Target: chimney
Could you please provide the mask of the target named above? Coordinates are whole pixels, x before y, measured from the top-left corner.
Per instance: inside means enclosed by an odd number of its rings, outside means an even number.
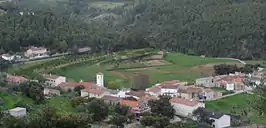
[[[83,82],[83,80],[80,80],[80,82]]]
[[[49,75],[51,76],[51,72]]]
[[[214,116],[214,112],[212,112],[212,116]]]

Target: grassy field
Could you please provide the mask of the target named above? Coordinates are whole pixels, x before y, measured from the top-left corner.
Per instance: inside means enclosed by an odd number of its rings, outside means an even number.
[[[0,106],[0,108],[4,110],[9,109],[16,107],[16,104],[19,102],[23,102],[25,104],[33,105],[34,103],[34,101],[29,98],[26,97],[19,94],[17,96],[8,94],[9,93],[4,92],[0,92],[0,97],[4,100],[5,104],[6,105],[1,108]]]
[[[209,110],[213,110],[222,112],[230,114],[232,114],[232,111],[240,112],[243,109],[248,110],[246,111],[250,112],[251,116],[250,118],[253,123],[266,124],[266,118],[258,116],[254,110],[253,112],[248,103],[248,99],[251,102],[254,97],[252,95],[248,94],[239,94],[237,95],[226,98],[220,99],[221,100],[207,102],[205,107]],[[234,109],[233,111],[233,107],[236,107],[235,111]]]
[[[178,53],[168,53],[165,59],[168,65],[156,66],[150,66],[143,64],[143,62],[139,63],[135,62],[128,63],[124,62],[119,64],[119,68],[130,68],[128,69],[120,69],[109,71],[110,67],[115,66],[111,64],[105,64],[97,66],[98,65],[90,65],[74,66],[62,68],[55,70],[49,73],[51,73],[66,76],[68,79],[68,81],[81,81],[79,80],[88,81],[95,81],[95,77],[96,73],[100,72],[104,73],[105,79],[106,81],[121,80],[125,80],[124,87],[129,87],[127,86],[130,76],[136,73],[142,73],[150,75],[150,83],[151,85],[155,83],[169,80],[173,80],[175,79],[184,81],[193,82],[197,78],[211,75],[213,72],[213,65],[216,64],[224,63],[237,64],[238,62],[231,60],[220,59],[210,58],[204,58],[197,56],[190,56]]]

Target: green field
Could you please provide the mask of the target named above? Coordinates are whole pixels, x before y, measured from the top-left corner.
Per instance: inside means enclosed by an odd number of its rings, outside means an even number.
[[[197,56],[190,56],[178,53],[168,53],[165,60],[168,64],[161,66],[149,66],[142,63],[144,62],[123,62],[119,64],[119,68],[111,71],[108,70],[115,66],[112,64],[102,64],[98,66],[96,65],[85,65],[87,64],[82,65],[67,67],[57,69],[49,73],[55,74],[62,75],[67,77],[68,81],[81,81],[79,80],[88,81],[95,81],[96,73],[100,72],[104,73],[105,79],[106,82],[117,80],[121,80],[125,81],[123,87],[128,87],[129,77],[136,73],[144,73],[150,75],[150,84],[155,84],[153,83],[160,82],[169,80],[173,80],[175,79],[184,81],[193,82],[196,78],[205,76],[209,76],[208,72],[213,71],[212,65],[207,67],[202,68],[197,66],[209,64],[226,63],[239,63],[233,60],[218,59],[212,58],[204,58]],[[133,68],[131,69],[119,69],[121,68]],[[209,69],[210,71],[204,71]],[[135,69],[137,67],[140,69]]]
[[[3,109],[3,110],[10,109],[16,107],[16,104],[20,102],[24,104],[33,105],[34,103],[34,101],[29,98],[26,97],[20,94],[19,94],[15,96],[16,95],[11,95],[5,92],[0,92],[0,97],[4,100],[5,104],[5,105],[1,107],[0,105],[0,110]]]
[[[266,118],[264,117],[258,116],[256,112],[253,110],[252,109],[248,103],[248,101],[253,101],[253,96],[249,94],[240,94],[226,98],[220,99],[221,100],[207,102],[205,107],[209,110],[213,110],[230,114],[234,114],[231,112],[236,111],[234,112],[239,113],[242,109],[246,110],[251,114],[249,118],[250,118],[253,123],[266,124]],[[235,107],[235,110],[232,108]]]

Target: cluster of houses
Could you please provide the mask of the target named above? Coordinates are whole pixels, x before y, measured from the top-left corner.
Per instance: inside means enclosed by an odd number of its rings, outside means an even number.
[[[105,103],[110,104],[118,104],[130,107],[130,112],[135,113],[137,119],[141,117],[141,113],[151,110],[148,105],[148,101],[151,100],[158,99],[162,95],[166,95],[171,97],[170,102],[174,108],[177,116],[187,117],[195,120],[195,117],[193,117],[193,111],[199,108],[205,108],[205,104],[204,101],[218,98],[222,96],[221,93],[212,89],[213,87],[220,88],[224,88],[225,90],[234,91],[244,90],[245,86],[244,81],[247,75],[240,73],[231,74],[227,75],[217,76],[202,78],[196,80],[195,84],[190,84],[176,80],[162,82],[155,85],[145,90],[136,91],[128,89],[112,90],[105,88],[104,83],[104,75],[101,73],[96,74],[96,82],[83,82],[82,80],[79,82],[67,82],[66,77],[49,74],[45,74],[42,76],[46,79],[45,83],[47,87],[60,87],[64,91],[69,91],[73,90],[76,86],[82,86],[85,88],[80,91],[80,97],[92,97],[102,99]],[[216,114],[216,112],[212,112],[209,117],[214,120],[213,127],[218,128],[226,127],[230,126],[230,116],[223,114]],[[27,79],[21,76],[8,76],[8,82],[10,83],[19,84],[26,81]],[[60,95],[60,91],[54,89],[44,88],[44,95]],[[261,76],[265,74],[252,74],[252,76]]]
[[[20,60],[24,57],[25,58],[32,59],[36,59],[41,58],[48,57],[48,50],[46,48],[42,47],[30,47],[28,50],[27,49],[23,55],[12,55],[7,53],[5,54],[1,54],[1,58],[5,60],[10,61]]]
[[[49,54],[49,50],[47,48],[43,47],[35,47],[33,46],[31,47],[24,52],[22,56],[22,54],[19,55],[17,54],[12,55],[8,53],[4,53],[0,54],[1,58],[8,61],[20,61],[27,59],[36,59],[45,58],[50,56]],[[77,48],[77,53],[86,53],[90,51],[92,50],[90,49],[92,48],[88,47]]]

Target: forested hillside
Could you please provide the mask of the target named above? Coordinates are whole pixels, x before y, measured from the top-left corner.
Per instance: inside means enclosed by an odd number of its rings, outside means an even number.
[[[32,45],[48,47],[54,51],[63,51],[77,47],[90,46],[95,51],[116,51],[126,49],[149,47],[164,49],[171,51],[176,51],[189,54],[226,57],[234,57],[244,59],[248,59],[265,58],[266,48],[266,0],[162,0],[118,0],[126,3],[122,6],[118,6],[111,8],[100,8],[93,5],[94,0],[59,0],[61,1],[44,0],[38,1],[34,0],[14,1],[1,3],[1,10],[7,11],[0,16],[0,51],[11,52],[23,51],[25,47]],[[24,12],[23,16],[18,12]],[[28,12],[34,12],[29,15]],[[113,2],[119,1],[109,0]]]

